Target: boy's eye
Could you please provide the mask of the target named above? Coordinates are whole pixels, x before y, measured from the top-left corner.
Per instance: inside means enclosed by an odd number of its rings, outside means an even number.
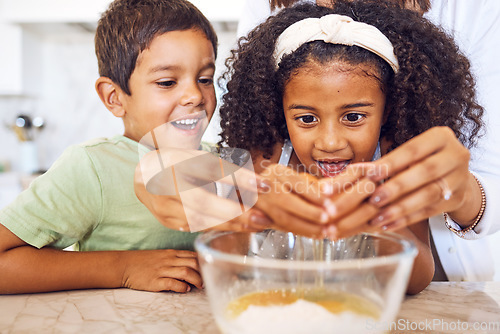
[[[312,115],[303,115],[305,116],[300,116],[295,119],[304,124],[311,124],[318,121],[316,117]]]
[[[350,113],[346,115],[345,114],[344,119],[347,121],[351,123],[355,123],[359,122],[365,117],[363,114],[357,113]]]
[[[164,87],[170,87],[174,85],[175,85],[175,81],[171,80],[167,80],[169,81],[163,81],[157,82],[158,85]]]

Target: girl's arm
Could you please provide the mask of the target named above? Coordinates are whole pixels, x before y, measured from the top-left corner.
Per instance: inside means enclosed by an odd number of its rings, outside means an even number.
[[[134,251],[107,251],[85,252],[56,250],[46,247],[38,249],[27,244],[11,232],[7,228],[0,224],[0,294],[29,293],[79,289],[104,288],[117,288],[124,287],[138,290],[153,291],[167,291],[186,292],[190,290],[192,285],[198,288],[202,288],[202,280],[195,252],[170,250]]]
[[[435,266],[430,244],[429,228],[428,221],[426,220],[399,230],[396,233],[407,239],[411,240],[417,248],[418,253],[414,261],[413,268],[410,277],[407,289],[407,294],[416,294],[426,288],[432,280],[434,275]]]

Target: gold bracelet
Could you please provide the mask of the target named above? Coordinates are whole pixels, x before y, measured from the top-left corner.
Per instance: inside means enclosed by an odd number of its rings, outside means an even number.
[[[483,216],[485,210],[486,204],[486,197],[483,186],[482,185],[475,175],[471,174],[474,178],[478,185],[480,189],[481,195],[481,206],[478,214],[475,219],[473,223],[464,229],[460,230],[458,230],[452,227],[449,223],[447,217],[448,219],[448,214],[445,212],[443,213],[445,221],[445,224],[448,229],[453,232],[458,236],[462,238],[464,238],[466,234],[475,228]]]

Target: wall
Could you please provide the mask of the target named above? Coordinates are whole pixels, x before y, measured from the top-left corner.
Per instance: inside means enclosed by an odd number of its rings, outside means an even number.
[[[39,54],[34,55],[42,64],[41,76],[33,78],[39,86],[40,93],[38,97],[16,96],[0,96],[0,163],[9,161],[14,171],[20,168],[19,145],[13,132],[3,124],[12,124],[19,113],[26,113],[32,116],[42,116],[46,121],[46,125],[39,134],[37,142],[41,169],[47,169],[67,146],[92,138],[112,135],[123,132],[121,120],[115,117],[103,106],[94,89],[94,83],[98,76],[97,63],[94,52],[93,33],[83,26],[62,24],[23,24],[24,30],[37,38],[40,42]],[[214,24],[220,40],[219,55],[217,64],[219,72],[223,69],[223,62],[229,50],[235,43],[236,24]],[[209,141],[217,141],[217,117],[215,117],[204,138]]]

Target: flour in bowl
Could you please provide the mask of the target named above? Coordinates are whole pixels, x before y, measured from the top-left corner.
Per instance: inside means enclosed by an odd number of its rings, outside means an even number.
[[[369,301],[356,296],[343,293],[316,293],[312,295],[305,294],[303,298],[299,298],[296,294],[289,291],[269,291],[249,294],[234,301],[228,306],[226,319],[217,319],[222,332],[228,334],[279,333],[287,334],[298,333],[313,333],[317,334],[350,333],[356,334],[367,332],[368,324],[373,324],[374,320],[378,318],[378,309]]]

